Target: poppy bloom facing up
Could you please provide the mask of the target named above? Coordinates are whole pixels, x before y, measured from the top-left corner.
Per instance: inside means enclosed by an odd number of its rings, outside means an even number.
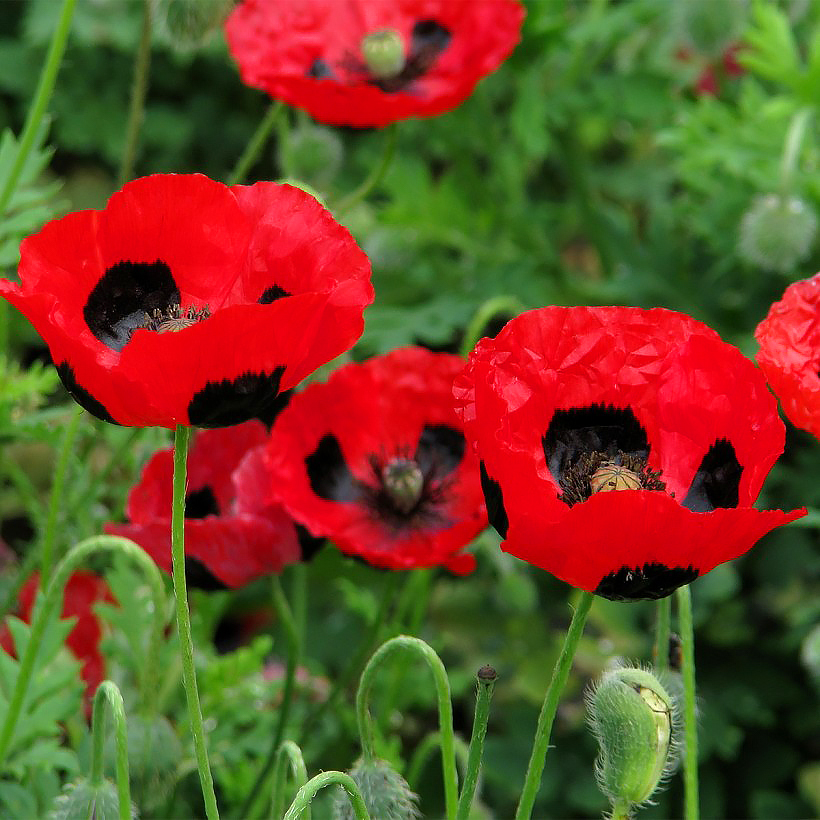
[[[474,442],[482,462],[482,481],[491,523],[505,539],[503,549],[582,589],[616,600],[663,597],[711,569],[746,552],[763,534],[806,513],[756,510],[752,506],[769,471],[784,447],[784,430],[773,399],[755,366],[708,327],[686,316],[665,309],[609,308],[547,308],[526,313],[510,322],[494,340],[481,340],[454,388],[467,439]]]
[[[359,556],[372,565],[393,570],[443,565],[460,574],[473,570],[475,558],[459,551],[487,525],[478,472],[478,460],[466,447],[461,425],[452,408],[452,380],[463,366],[463,360],[451,354],[437,354],[418,348],[404,348],[359,364],[350,364],[333,373],[326,384],[314,384],[295,396],[274,424],[264,455],[268,492],[315,536],[327,536],[345,553]]]
[[[156,175],[133,181],[111,197],[104,211],[81,211],[51,222],[21,244],[20,285],[0,279],[0,293],[28,317],[48,345],[62,380],[76,401],[98,418],[128,426],[228,426],[275,410],[278,396],[322,364],[349,348],[363,331],[362,309],[373,300],[369,263],[348,232],[311,197],[294,187],[265,182],[229,188],[200,175]]]
[[[98,686],[105,678],[105,663],[99,648],[102,632],[99,620],[92,608],[98,602],[115,603],[108,586],[103,579],[88,571],[76,571],[71,575],[64,589],[62,619],[76,617],[76,623],[66,638],[66,644],[73,654],[82,665],[81,676],[86,684],[86,697],[92,698]],[[39,573],[35,573],[25,582],[18,595],[19,607],[18,616],[26,623],[31,623],[31,617],[39,585]],[[0,647],[10,654],[15,654],[15,647],[8,627],[4,625],[0,631]]]
[[[784,414],[796,425],[820,438],[820,272],[813,277],[793,284],[786,289],[782,300],[772,306],[766,319],[757,326],[755,336],[761,347],[756,359],[774,393],[779,397]]]
[[[300,552],[295,527],[290,517],[277,505],[258,505],[252,514],[236,504],[237,486],[242,480],[238,467],[243,458],[267,439],[266,429],[260,422],[250,421],[235,427],[197,432],[188,459],[188,482],[185,503],[185,554],[193,584],[213,589],[224,585],[236,587],[268,574],[280,572],[284,565],[299,560]],[[170,529],[173,470],[173,449],[158,451],[144,468],[140,482],[131,491],[126,508],[130,524],[106,524],[106,532],[132,539],[142,547],[164,571],[170,573],[172,565]]]
[[[235,8],[225,25],[229,49],[238,63],[243,82],[308,111],[319,122],[338,125],[381,126],[405,118],[435,116],[456,107],[471,93],[478,80],[496,69],[519,41],[524,8],[517,0],[393,0],[246,0]]]

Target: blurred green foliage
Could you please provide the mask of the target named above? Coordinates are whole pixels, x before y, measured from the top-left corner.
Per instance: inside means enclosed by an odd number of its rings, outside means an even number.
[[[457,350],[469,320],[487,299],[506,293],[527,307],[549,304],[629,304],[679,309],[709,323],[748,354],[754,353],[753,330],[788,283],[820,269],[820,241],[778,273],[752,265],[738,247],[741,222],[760,195],[789,193],[820,214],[820,5],[802,1],[530,0],[521,46],[460,108],[437,119],[400,123],[396,156],[383,182],[367,201],[340,215],[372,259],[377,297],[355,356],[361,357],[413,342]],[[817,703],[820,566],[817,528],[792,527],[769,536],[747,556],[694,583],[701,736],[702,814],[706,817],[794,818],[820,815],[820,710]],[[395,605],[410,615],[385,625],[382,638],[412,623],[441,652],[452,678],[458,733],[470,735],[474,670],[489,661],[498,671],[480,798],[500,818],[511,816],[523,778],[538,710],[569,614],[570,589],[499,551],[494,534],[477,539],[478,571],[467,580],[437,574],[428,593],[410,583]],[[13,277],[17,241],[59,210],[102,206],[113,190],[121,151],[142,5],[132,0],[78,0],[71,38],[50,109],[51,123],[27,169],[10,218],[0,226],[0,268]],[[219,32],[201,47],[178,50],[160,20],[154,36],[150,82],[137,173],[198,171],[225,181],[270,103],[263,94],[242,86]],[[274,720],[285,642],[275,622],[265,628],[273,634],[219,659],[213,644],[221,617],[267,607],[269,589],[261,582],[233,594],[192,594],[202,689],[220,800],[230,817],[264,759]],[[37,363],[45,354],[24,319],[5,309],[0,337],[9,354],[0,360],[0,535],[24,563],[36,550],[61,426],[71,411],[52,374]],[[626,605],[596,600],[556,724],[536,816],[590,817],[606,809],[592,772],[596,744],[584,731],[581,692],[613,656],[649,660],[654,608],[648,603]],[[307,649],[295,719],[309,718],[323,692],[344,667],[375,609],[384,575],[325,549],[308,568]],[[78,436],[60,528],[61,550],[120,515],[129,486],[153,449],[167,443],[164,431],[129,431],[84,419]],[[251,173],[251,180],[299,176],[330,203],[355,188],[378,161],[386,135],[378,131],[316,126],[300,112],[288,111]],[[59,6],[51,0],[0,2],[0,180],[14,134],[20,133]],[[383,756],[401,766],[435,726],[435,706],[424,668],[401,667],[378,686],[374,700]],[[145,589],[120,566],[106,569],[122,608],[101,607],[113,626],[106,647],[112,674],[132,703],[147,626]],[[188,815],[201,811],[171,637],[161,701],[184,746],[168,775],[178,787],[156,789],[142,816]],[[790,429],[785,454],[767,482],[761,506],[820,508],[820,445],[809,435]],[[301,742],[310,771],[350,767],[358,753],[349,691],[342,705],[324,712]],[[59,789],[52,766],[28,756],[15,763],[27,788],[0,780],[0,801],[11,816],[24,816]],[[428,817],[440,814],[443,799],[438,766],[429,764],[414,784]],[[678,816],[681,786],[675,777],[645,818]],[[37,750],[51,743],[64,711],[52,707],[38,727]],[[807,116],[805,133],[785,173],[784,148],[796,116]],[[73,726],[65,749],[82,747],[83,731]],[[15,575],[7,571],[0,590],[14,597]],[[59,766],[74,774],[73,752],[66,752]],[[739,75],[724,55],[734,45]],[[330,799],[317,802],[314,817],[322,817]]]

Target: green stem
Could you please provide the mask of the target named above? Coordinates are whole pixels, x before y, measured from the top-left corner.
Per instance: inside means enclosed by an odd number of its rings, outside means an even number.
[[[427,734],[417,746],[407,768],[407,781],[411,786],[418,783],[421,773],[428,761],[436,750],[441,750],[441,733],[437,730]],[[467,744],[458,736],[454,736],[456,759],[459,768],[463,774],[467,771],[469,751]]]
[[[117,184],[121,187],[132,178],[137,151],[138,139],[143,117],[149,76],[151,43],[151,0],[143,0],[143,10],[141,34],[135,61],[125,143]]]
[[[258,159],[260,153],[284,107],[282,101],[274,101],[270,106],[265,116],[254,133],[228,179],[228,185],[232,186],[243,182],[248,172]]]
[[[183,679],[198,771],[208,820],[214,820],[219,817],[208,757],[196,679],[185,573],[184,526],[184,514],[187,472],[187,455],[191,432],[190,428],[180,425],[175,430],[171,540],[173,584],[176,602],[176,612],[182,662]]]
[[[393,122],[386,130],[383,152],[380,160],[368,176],[356,189],[332,204],[332,210],[338,213],[343,213],[364,199],[383,179],[391,163],[395,150],[397,138],[397,126]]]
[[[50,578],[54,556],[54,548],[57,520],[64,489],[66,474],[74,440],[79,422],[83,412],[82,408],[76,407],[72,413],[64,431],[57,460],[49,503],[41,550],[40,571],[40,588],[45,589]]]
[[[456,817],[458,794],[458,778],[456,768],[451,696],[446,670],[437,653],[426,643],[418,638],[402,635],[389,640],[376,650],[362,673],[356,699],[356,714],[364,762],[371,763],[376,759],[375,746],[375,732],[372,718],[369,711],[370,694],[378,667],[385,659],[398,650],[410,650],[423,657],[428,664],[433,675],[438,706],[442,753],[442,766],[445,796],[446,816],[450,820]]]
[[[785,140],[780,169],[780,189],[781,197],[785,200],[792,192],[793,182],[797,161],[807,126],[813,113],[812,107],[803,107],[793,114]]]
[[[163,584],[159,572],[150,557],[135,543],[119,536],[99,535],[85,540],[73,547],[57,565],[44,595],[39,599],[33,615],[29,640],[21,659],[18,674],[0,734],[0,764],[5,760],[17,724],[36,658],[48,620],[61,602],[64,588],[72,573],[92,554],[100,552],[111,552],[124,554],[139,564],[146,570],[152,589],[157,627],[155,631],[154,646],[149,652],[147,663],[153,668],[155,674],[159,671],[156,650],[162,634],[161,620],[164,600]]]
[[[653,649],[653,661],[655,668],[658,672],[665,672],[668,668],[671,615],[671,598],[667,596],[658,600],[656,606],[656,637]]]
[[[336,771],[328,771],[317,775],[301,787],[284,817],[283,820],[297,820],[309,806],[316,793],[323,788],[329,785],[337,784],[343,787],[350,798],[356,820],[370,820],[368,812],[358,787],[353,779],[347,774]]]
[[[473,316],[465,331],[460,351],[461,356],[466,357],[474,348],[490,320],[499,315],[508,315],[515,316],[524,311],[524,306],[517,298],[506,295],[499,295],[486,301],[481,305]]]
[[[683,720],[685,737],[683,767],[684,771],[684,820],[698,820],[699,815],[698,758],[694,654],[694,635],[691,604],[691,594],[689,584],[676,589],[676,597],[678,609],[678,621],[681,640],[682,656],[682,667],[681,671],[684,694]]]
[[[560,654],[555,666],[538,721],[535,738],[522,792],[514,820],[529,820],[540,785],[552,728],[560,697],[567,681],[573,658],[583,631],[594,597],[592,593],[583,591],[574,613]]]
[[[478,779],[489,715],[490,705],[496,678],[496,672],[492,667],[486,666],[480,669],[477,674],[477,683],[478,689],[473,728],[470,741],[467,767],[457,810],[457,820],[468,820]]]
[[[15,190],[26,161],[35,141],[47,107],[50,101],[67,41],[76,0],[63,0],[57,25],[53,34],[33,102],[26,119],[14,161],[0,193],[0,219],[4,216],[8,205]]]
[[[308,780],[306,768],[301,750],[297,744],[289,740],[283,742],[277,751],[274,769],[271,815],[274,820],[278,820],[282,815],[286,768],[286,763],[290,763],[290,770],[297,787],[301,788]],[[301,820],[310,820],[310,807],[304,810]]]
[[[105,730],[105,703],[107,702],[115,723],[117,785],[119,800],[119,820],[131,820],[131,806],[126,719],[123,700],[119,689],[111,680],[105,680],[99,686],[94,696],[92,722],[92,757],[90,783],[92,787],[100,787],[103,781],[103,769]]]

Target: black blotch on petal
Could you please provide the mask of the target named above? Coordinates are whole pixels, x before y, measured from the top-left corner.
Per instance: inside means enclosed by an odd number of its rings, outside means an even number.
[[[483,461],[480,461],[480,479],[488,515],[489,522],[502,538],[506,538],[509,525],[508,518],[504,507],[502,491],[499,483],[489,477]]]
[[[581,455],[589,453],[601,453],[614,458],[620,453],[646,459],[650,449],[645,432],[629,407],[623,408],[596,404],[586,407],[556,410],[542,441],[547,465],[554,478],[559,482],[565,470],[575,464]]]
[[[287,297],[293,295],[278,285],[274,284],[266,289],[258,299],[258,304],[267,305],[281,298]]]
[[[275,399],[270,402],[254,417],[262,422],[270,429],[280,412],[288,405],[293,394],[293,390],[287,390],[278,394]]]
[[[698,570],[690,566],[686,568],[670,568],[658,563],[647,563],[641,567],[629,568],[625,566],[616,572],[612,572],[603,578],[595,589],[594,594],[616,601],[644,600],[645,599],[656,600],[670,595],[675,589],[696,579],[699,574]]]
[[[345,461],[337,438],[331,434],[326,434],[320,441],[315,451],[305,458],[305,464],[311,487],[316,495],[328,501],[351,502],[361,500],[361,491]]]
[[[185,502],[184,517],[191,519],[201,519],[211,515],[220,515],[220,510],[218,502],[211,487],[207,485],[186,495]]]
[[[684,507],[696,512],[709,512],[717,508],[736,508],[739,501],[739,485],[743,469],[738,461],[732,444],[726,438],[715,442],[703,459],[685,499],[681,502]]]
[[[323,58],[315,58],[312,62],[310,67],[307,72],[308,76],[316,79],[329,78],[333,78],[333,73],[328,64]]]
[[[301,562],[307,562],[311,561],[313,557],[321,551],[326,542],[325,536],[315,536],[311,534],[307,528],[300,524],[294,522],[296,530],[297,538],[301,551]]]
[[[159,260],[152,263],[137,263],[122,261],[109,268],[93,288],[83,309],[83,316],[91,332],[101,343],[118,352],[128,343],[135,329],[144,326],[146,314],[151,315],[156,309],[164,313],[173,305],[180,305],[180,294],[170,270],[166,264]]]
[[[462,433],[446,425],[427,425],[422,431],[414,458],[425,477],[433,476],[437,479],[441,479],[455,470],[462,461],[466,445],[465,439]]]
[[[56,366],[57,372],[66,389],[76,402],[95,417],[113,424],[119,424],[111,416],[102,403],[97,400],[84,388],[77,383],[73,370],[66,361]]]
[[[233,380],[223,380],[219,382],[209,382],[193,396],[187,407],[190,425],[209,428],[232,426],[254,418],[262,417],[275,407],[280,394],[278,389],[285,366],[275,368],[271,373],[246,373]]]
[[[443,52],[447,47],[451,39],[451,33],[446,27],[433,20],[424,20],[416,23],[413,27],[411,41],[411,58],[432,60]]]
[[[215,591],[228,589],[228,586],[211,573],[203,563],[192,556],[185,555],[185,570],[187,585],[190,588],[195,588],[207,591]]]

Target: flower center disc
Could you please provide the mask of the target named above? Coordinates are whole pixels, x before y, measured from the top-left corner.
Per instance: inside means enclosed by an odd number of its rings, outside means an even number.
[[[424,485],[424,476],[418,464],[413,460],[402,458],[396,458],[387,463],[381,470],[381,478],[383,486],[395,508],[401,513],[408,514],[415,508],[421,498]]]
[[[635,472],[625,467],[606,462],[595,471],[589,479],[590,487],[592,493],[641,489],[642,485],[641,477]]]
[[[210,317],[211,313],[207,305],[202,308],[190,306],[184,309],[174,302],[164,310],[155,309],[150,315],[146,312],[143,327],[158,333],[177,332],[193,325]]]

